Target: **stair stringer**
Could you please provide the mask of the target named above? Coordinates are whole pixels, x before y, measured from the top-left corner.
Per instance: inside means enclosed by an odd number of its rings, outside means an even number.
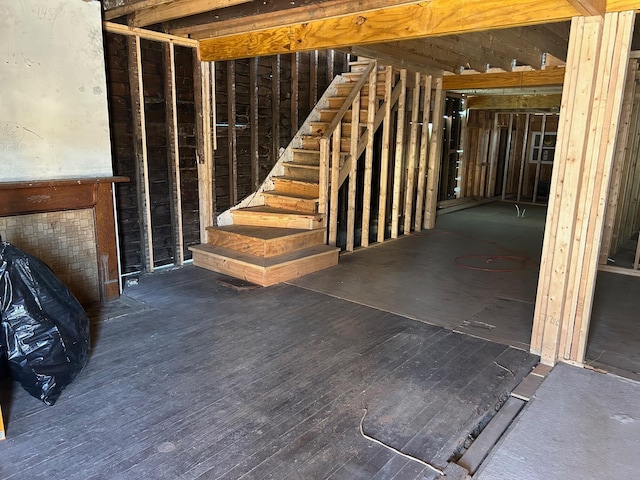
[[[289,144],[286,149],[281,149],[281,153],[276,163],[263,182],[257,190],[243,199],[241,202],[218,215],[216,220],[216,225],[221,226],[233,225],[233,211],[242,208],[264,205],[264,198],[260,193],[274,190],[274,186],[273,177],[284,175],[284,163],[289,162],[293,160],[293,149],[301,148],[302,144],[302,136],[307,135],[311,127],[311,123],[319,121],[321,110],[327,110],[329,106],[328,98],[337,96],[337,90],[336,85],[350,82],[347,78],[338,74],[327,88]]]

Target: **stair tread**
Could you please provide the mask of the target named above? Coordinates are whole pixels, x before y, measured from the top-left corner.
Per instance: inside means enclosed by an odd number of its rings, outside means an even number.
[[[272,195],[285,197],[294,199],[307,200],[316,201],[314,200],[319,200],[319,196],[296,194],[289,192],[285,192],[274,189],[276,190],[263,191],[262,194],[265,195]]]
[[[255,206],[253,207],[249,207],[233,210],[232,213],[242,212],[264,214],[281,215],[285,215],[298,216],[302,218],[317,218],[322,216],[318,213],[308,213],[271,207],[265,206]]]
[[[206,254],[216,255],[232,259],[235,261],[266,268],[321,254],[334,253],[339,248],[326,245],[317,245],[292,252],[285,253],[277,256],[265,258],[237,251],[223,247],[216,246],[209,244],[201,244],[188,247],[192,251],[196,250]]]
[[[299,177],[287,176],[273,176],[275,177],[271,177],[275,180],[281,180],[294,182],[305,183],[305,184],[318,185],[318,182],[316,181],[311,180]]]
[[[319,156],[319,151],[317,150],[306,149],[300,148],[292,148],[291,151],[295,153],[310,154],[318,154]]]
[[[319,164],[297,163],[299,162],[294,161],[292,162],[285,162],[282,164],[286,167],[292,167],[306,169],[315,170],[319,170]]]
[[[314,230],[260,226],[237,225],[233,225],[211,227],[207,227],[207,230],[219,230],[245,236],[263,240],[271,240],[288,236],[299,235],[307,235]]]

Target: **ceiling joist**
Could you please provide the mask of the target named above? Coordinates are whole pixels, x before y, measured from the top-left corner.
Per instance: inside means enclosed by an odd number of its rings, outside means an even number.
[[[578,13],[568,0],[522,0],[514,4],[511,0],[432,0],[427,2],[384,8],[364,12],[272,28],[201,40],[200,45],[201,58],[205,61],[227,60],[327,48],[345,48],[350,46],[429,37],[528,25],[567,20]]]
[[[175,0],[169,3],[163,3],[138,10],[133,14],[133,26],[138,27],[142,27],[168,21],[178,18],[191,16],[216,9],[224,8],[236,5],[247,3],[254,0]]]

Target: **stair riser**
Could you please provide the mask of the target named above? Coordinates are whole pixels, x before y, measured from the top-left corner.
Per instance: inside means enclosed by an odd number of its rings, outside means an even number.
[[[196,266],[245,280],[263,286],[269,286],[337,265],[338,261],[338,250],[322,253],[277,265],[269,267],[257,266],[218,255],[193,250],[193,261]]]
[[[319,185],[316,183],[308,182],[302,182],[274,177],[274,185],[276,190],[294,195],[313,197],[319,197]]]
[[[318,166],[319,164],[319,154],[315,151],[311,151],[293,150],[293,161],[296,163]]]
[[[323,230],[312,230],[303,232],[295,235],[267,240],[248,236],[222,230],[212,228],[208,230],[208,242],[209,244],[234,250],[240,252],[262,257],[267,258],[299,250],[313,246],[323,244],[324,234]]]
[[[347,83],[343,84],[338,84],[336,89],[338,96],[346,96],[350,94],[353,88],[353,83]],[[380,82],[376,84],[376,89],[377,95],[381,95],[384,96],[385,88],[385,84]],[[362,92],[364,95],[368,95],[368,90],[369,86],[367,83],[363,88]]]
[[[311,123],[310,134],[314,136],[322,136],[325,130],[329,123],[319,122],[321,123]],[[352,126],[350,122],[342,122],[342,136],[347,138],[351,138],[351,128]],[[366,123],[360,123],[359,126],[361,132],[366,127]]]
[[[306,149],[313,150],[320,150],[320,137],[306,136],[308,137],[302,137],[302,147]],[[341,137],[341,151],[347,153],[350,149],[350,137]]]
[[[287,176],[309,180],[315,182],[319,182],[319,169],[290,166],[285,163],[284,168],[285,176]]]
[[[318,229],[323,227],[321,217],[317,216],[306,216],[282,214],[272,214],[261,212],[250,212],[237,210],[232,212],[233,219],[233,223],[238,225],[261,226],[269,227],[292,228],[311,230]]]
[[[276,208],[279,208],[287,210],[293,210],[301,212],[313,214],[317,213],[318,207],[318,201],[307,200],[287,197],[276,195],[264,195],[265,205]]]
[[[327,100],[329,109],[337,110],[337,109],[341,108],[346,98],[338,97],[329,97]],[[361,105],[366,106],[368,102],[368,96],[366,92],[361,96]],[[377,97],[378,100],[382,100],[384,97],[384,91],[382,94],[378,94]]]
[[[328,123],[332,121],[335,116],[335,111],[329,110],[320,111],[320,117],[319,121],[321,122]],[[360,114],[360,123],[366,123],[367,119],[367,111],[361,109]],[[350,110],[345,113],[344,120],[350,123],[352,116],[352,111]]]

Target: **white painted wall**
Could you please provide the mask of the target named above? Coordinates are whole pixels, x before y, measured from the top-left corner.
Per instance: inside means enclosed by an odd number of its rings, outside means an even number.
[[[83,177],[112,176],[112,169],[100,2],[92,0],[0,0],[0,181],[41,180]]]

